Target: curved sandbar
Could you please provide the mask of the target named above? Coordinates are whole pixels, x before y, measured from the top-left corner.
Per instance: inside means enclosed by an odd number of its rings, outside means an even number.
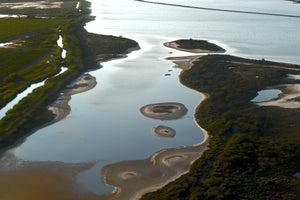
[[[159,103],[151,104],[144,106],[141,108],[140,109],[140,113],[144,116],[152,119],[165,120],[170,120],[177,119],[182,117],[187,113],[187,109],[183,104],[174,102],[169,102],[167,103]]]
[[[190,39],[186,40],[182,39],[183,40],[178,40],[170,42],[165,42],[164,45],[165,46],[169,48],[171,48],[182,51],[194,53],[224,53],[225,51],[225,49],[215,44],[209,42],[205,40],[196,40]]]
[[[176,135],[176,131],[173,129],[169,127],[165,126],[157,126],[152,128],[152,133],[157,136],[162,137],[169,137],[171,138],[175,136]]]
[[[48,107],[48,110],[52,111],[52,112],[55,116],[55,121],[57,121],[61,120],[67,116],[70,112],[71,109],[68,103],[71,99],[71,96],[75,94],[81,93],[89,90],[95,87],[97,83],[96,78],[88,74],[85,74],[81,76],[70,85],[69,85],[65,91],[63,91],[58,99]]]

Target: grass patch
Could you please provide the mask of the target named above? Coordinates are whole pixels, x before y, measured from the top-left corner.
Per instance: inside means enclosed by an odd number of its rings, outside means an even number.
[[[64,23],[64,20],[57,20],[37,19],[23,19],[25,18],[17,19],[12,18],[8,19],[4,18],[0,19],[1,28],[0,31],[0,40],[11,37],[16,36],[17,36],[31,32],[46,28],[48,27],[57,26],[60,24]]]

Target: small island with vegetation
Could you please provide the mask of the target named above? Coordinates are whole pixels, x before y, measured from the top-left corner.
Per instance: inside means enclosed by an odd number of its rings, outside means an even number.
[[[175,102],[168,102],[166,103],[159,103],[151,104],[144,106],[141,108],[140,109],[140,113],[144,116],[152,119],[165,120],[172,120],[177,119],[182,117],[187,113],[187,109],[183,104]]]
[[[164,43],[165,46],[171,48],[183,51],[195,53],[223,53],[226,51],[223,48],[215,44],[211,43],[206,40],[202,40],[186,39],[181,39],[176,41],[168,42]]]

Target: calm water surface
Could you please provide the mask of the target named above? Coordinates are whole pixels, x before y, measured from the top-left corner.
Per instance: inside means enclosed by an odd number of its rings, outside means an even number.
[[[280,90],[276,89],[266,89],[268,90],[263,90],[259,91],[257,96],[255,98],[250,101],[255,102],[257,103],[258,102],[268,101],[276,98],[282,93]]]
[[[13,154],[17,159],[25,161],[58,161],[68,163],[97,162],[93,168],[78,175],[78,182],[85,185],[86,189],[95,193],[100,194],[111,192],[113,188],[105,185],[101,179],[101,168],[106,165],[123,160],[133,160],[146,159],[159,150],[167,148],[192,145],[201,142],[203,138],[203,134],[193,120],[194,110],[201,98],[200,94],[181,85],[178,80],[179,69],[174,69],[172,62],[164,59],[169,56],[175,56],[192,55],[163,47],[163,42],[181,38],[196,38],[207,39],[217,43],[229,51],[226,53],[252,58],[262,58],[295,63],[300,63],[300,42],[299,35],[300,19],[278,17],[217,12],[170,7],[147,4],[130,0],[114,0],[108,1],[92,0],[93,15],[97,17],[95,21],[88,23],[86,29],[91,32],[128,37],[140,43],[141,50],[129,54],[128,58],[103,63],[103,68],[89,73],[97,78],[98,85],[93,89],[87,92],[73,96],[70,105],[72,109],[70,114],[66,119],[38,131],[26,139],[26,141],[3,156],[2,161],[9,154]],[[164,2],[210,7],[259,11],[290,14],[298,14],[300,10],[300,5],[280,0],[270,1],[250,1],[248,6],[241,0],[213,1],[204,0],[200,1],[191,0],[185,1],[180,0],[170,1],[164,0]],[[179,102],[185,104],[189,111],[187,115],[178,120],[162,121],[144,118],[139,112],[139,108],[147,104],[159,102]],[[159,125],[164,125],[175,129],[177,133],[174,138],[162,138],[151,134],[151,128]],[[164,76],[168,72],[172,76]]]

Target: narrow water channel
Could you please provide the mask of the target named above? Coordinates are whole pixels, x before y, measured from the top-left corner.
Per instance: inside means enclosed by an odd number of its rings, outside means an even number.
[[[43,86],[46,80],[44,80],[37,83],[31,84],[27,89],[20,93],[11,101],[5,106],[4,107],[0,109],[0,120],[5,116],[6,112],[14,107],[18,102],[29,94],[35,89],[39,87]],[[61,35],[59,35],[59,37],[57,41],[57,45],[62,49],[61,57],[64,59],[66,56],[66,51],[67,50],[63,49],[63,39]],[[66,71],[67,69],[66,67],[62,66],[60,72],[55,75],[56,76]],[[5,44],[13,44],[11,43],[0,43],[0,48],[2,47],[1,45],[5,46]]]

